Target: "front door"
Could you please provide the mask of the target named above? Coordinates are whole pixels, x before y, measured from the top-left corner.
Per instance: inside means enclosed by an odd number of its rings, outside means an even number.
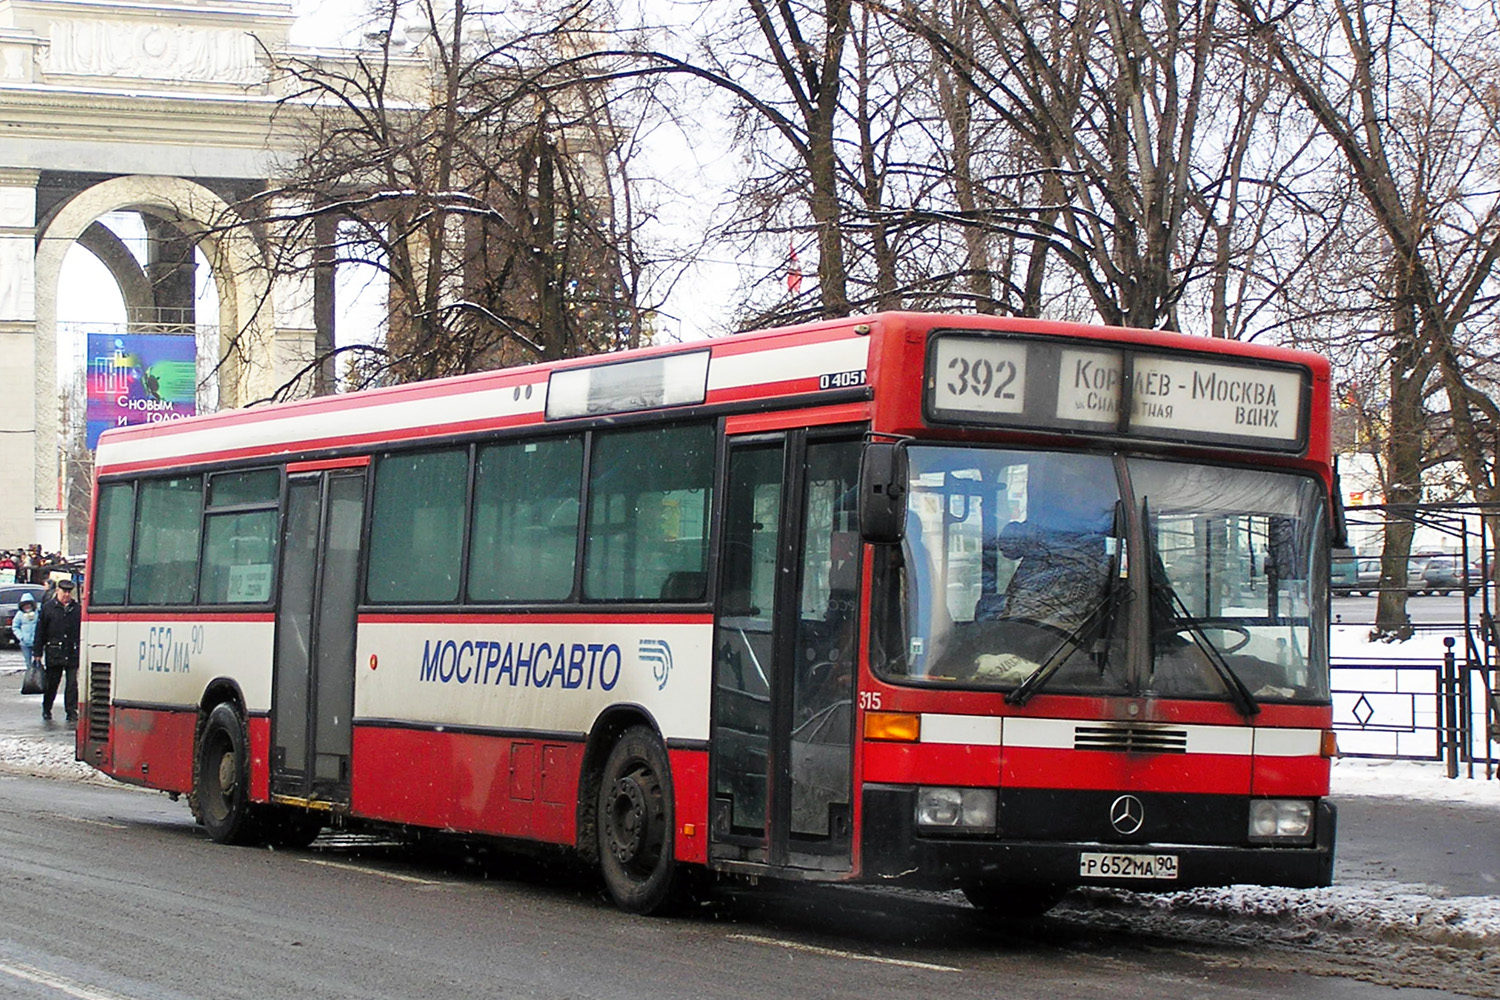
[[[711,746],[713,782],[712,857],[830,871],[848,870],[851,862],[853,689],[857,646],[859,545],[855,507],[860,447],[858,439],[821,437],[802,430],[733,439],[729,446],[715,644],[715,681]]]
[[[272,790],[274,794],[341,803],[348,803],[354,681],[354,660],[359,550],[365,493],[365,470],[353,469],[290,476],[282,550],[281,598],[278,610],[272,732]]]

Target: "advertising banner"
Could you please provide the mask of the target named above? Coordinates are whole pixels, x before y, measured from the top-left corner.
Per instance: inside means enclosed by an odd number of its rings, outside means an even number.
[[[182,419],[196,414],[196,338],[192,335],[142,334],[89,334],[87,338],[87,446],[96,449],[100,433],[109,428]]]

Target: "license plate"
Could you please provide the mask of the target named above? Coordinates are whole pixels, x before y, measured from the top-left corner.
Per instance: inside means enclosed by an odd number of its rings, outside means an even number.
[[[1174,855],[1157,855],[1118,853],[1081,853],[1079,867],[1079,877],[1175,880],[1178,876],[1178,857]]]

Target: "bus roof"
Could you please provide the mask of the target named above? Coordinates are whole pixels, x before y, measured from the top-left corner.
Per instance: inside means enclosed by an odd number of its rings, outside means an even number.
[[[876,366],[883,342],[891,340],[890,364],[907,367],[911,351],[933,329],[1004,331],[1037,336],[1089,338],[1179,351],[1188,350],[1303,365],[1327,384],[1327,360],[1306,352],[1180,334],[979,315],[886,313],[840,319],[700,341],[646,348],[227,411],[204,416],[111,429],[100,437],[95,469],[102,475],[235,461],[272,460],[337,450],[355,452],[398,442],[537,425],[556,419],[670,409],[687,405],[763,406],[778,398],[798,407],[869,398],[865,372]]]

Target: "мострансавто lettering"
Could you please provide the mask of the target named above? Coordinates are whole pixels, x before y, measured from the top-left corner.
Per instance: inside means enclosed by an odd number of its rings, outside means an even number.
[[[595,643],[497,642],[482,640],[430,640],[425,642],[419,678],[422,682],[492,685],[526,686],[536,688],[593,689],[612,690],[619,680],[622,658],[620,647],[615,644]]]

